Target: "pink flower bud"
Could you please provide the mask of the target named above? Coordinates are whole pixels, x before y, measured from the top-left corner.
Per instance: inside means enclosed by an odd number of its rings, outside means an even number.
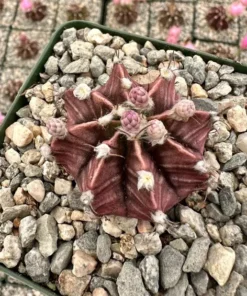
[[[121,122],[123,129],[127,132],[131,133],[135,133],[139,131],[141,122],[141,119],[138,113],[132,110],[128,110],[124,112],[121,118]]]
[[[66,137],[67,133],[66,125],[65,124],[61,119],[53,118],[48,121],[46,126],[48,130],[49,133],[54,137],[60,139],[64,139]]]
[[[245,6],[247,6],[247,0],[240,0],[241,3]]]
[[[179,38],[179,37],[181,33],[181,28],[176,26],[172,26],[169,30],[168,32],[168,36],[173,36]]]
[[[28,0],[21,0],[20,6],[22,11],[25,12],[31,11],[33,7],[33,5],[32,1]]]
[[[238,2],[234,2],[230,5],[229,10],[229,14],[234,17],[240,16],[244,11],[245,10],[245,6],[242,3]]]
[[[168,43],[173,44],[177,44],[179,40],[180,39],[176,36],[171,36],[173,35],[169,36],[168,34],[166,41]]]
[[[242,50],[246,50],[247,48],[247,35],[246,35],[241,39],[240,43],[240,47]]]
[[[143,87],[139,86],[132,88],[129,93],[129,99],[136,107],[140,108],[144,108],[148,106],[149,102],[149,97],[147,92]]]
[[[158,144],[163,144],[166,136],[167,136],[168,133],[162,121],[156,119],[148,122],[148,126],[147,131],[148,138],[153,145]]]
[[[177,115],[182,119],[186,119],[185,120],[193,116],[194,115],[196,110],[193,101],[192,101],[185,99],[180,101],[174,106],[174,110]]]

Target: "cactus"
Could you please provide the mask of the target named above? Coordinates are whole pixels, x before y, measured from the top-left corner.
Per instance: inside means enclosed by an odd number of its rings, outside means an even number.
[[[223,6],[216,6],[210,8],[208,14],[206,15],[206,19],[208,23],[209,26],[213,29],[217,31],[227,30],[231,21],[232,21],[229,17],[226,10]]]
[[[17,55],[23,59],[24,60],[30,59],[34,57],[38,54],[39,50],[38,43],[37,41],[31,41],[24,32],[21,32],[19,36],[19,42],[17,45]]]
[[[31,3],[31,8],[26,10],[25,13],[26,17],[29,19],[30,19],[35,22],[40,21],[44,19],[47,13],[47,6],[41,3],[43,2],[40,1],[36,1],[33,3]]]
[[[94,212],[99,215],[113,214],[147,220],[158,220],[166,218],[161,215],[194,191],[207,189],[209,174],[203,162],[204,143],[211,128],[211,116],[208,112],[196,111],[193,102],[189,100],[181,100],[179,96],[175,91],[175,77],[168,80],[160,76],[153,82],[147,85],[140,85],[130,77],[123,64],[115,64],[109,80],[104,86],[92,91],[86,99],[80,100],[74,94],[74,89],[66,90],[64,97],[67,120],[66,126],[58,119],[48,123],[48,131],[54,136],[51,145],[52,152],[58,164],[62,165],[74,178],[82,193],[81,199],[90,204]]]

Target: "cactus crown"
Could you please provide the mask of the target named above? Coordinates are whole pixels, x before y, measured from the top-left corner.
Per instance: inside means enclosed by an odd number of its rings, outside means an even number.
[[[160,11],[159,18],[159,22],[161,26],[168,29],[172,27],[172,26],[176,26],[178,27],[183,25],[184,24],[184,20],[183,15],[184,13],[182,9],[177,6],[174,2],[170,2],[172,3],[166,4],[165,8]]]
[[[121,24],[125,26],[127,26],[133,23],[137,20],[138,14],[137,10],[136,9],[136,4],[122,4],[120,5],[116,5],[114,15],[117,21]]]
[[[230,21],[230,18],[228,17],[226,9],[222,6],[217,6],[215,7],[211,7],[206,17],[208,24],[211,28],[217,31],[225,30],[228,29]]]
[[[23,82],[20,80],[16,79],[12,79],[10,80],[9,80],[4,88],[4,94],[12,101],[14,100],[19,90],[22,85]]]
[[[71,3],[67,9],[67,13],[68,19],[69,21],[74,20],[80,20],[87,19],[89,15],[89,12],[87,8],[84,4],[78,4],[72,3],[72,5]]]
[[[47,6],[43,4],[39,1],[35,1],[32,5],[32,9],[27,11],[26,12],[25,14],[27,18],[32,20],[33,21],[41,21],[46,16],[47,10]]]
[[[35,57],[38,53],[39,50],[37,41],[31,41],[23,31],[19,36],[19,42],[17,45],[17,55],[23,59],[26,60]]]
[[[203,160],[204,145],[211,126],[211,117],[209,113],[195,110],[193,102],[189,100],[181,100],[175,89],[175,77],[168,80],[160,76],[150,84],[140,85],[131,78],[122,64],[115,64],[111,76],[107,83],[82,100],[75,96],[73,89],[67,90],[64,97],[67,114],[67,121],[66,125],[59,119],[53,119],[48,124],[48,130],[53,135],[52,152],[58,163],[64,167],[75,179],[82,193],[82,200],[86,196],[90,196],[91,207],[97,214],[102,215],[112,214],[148,220],[152,219],[157,211],[165,212],[178,202],[185,198],[194,190],[206,189],[209,175],[204,171],[199,172],[197,163]]]

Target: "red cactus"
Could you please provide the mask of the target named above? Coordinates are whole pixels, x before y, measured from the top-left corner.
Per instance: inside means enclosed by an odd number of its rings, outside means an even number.
[[[110,78],[106,84],[97,90],[92,91],[90,98],[83,100],[78,100],[71,89],[65,93],[65,106],[67,113],[67,133],[64,139],[52,139],[52,151],[58,163],[63,166],[75,179],[82,193],[82,198],[86,203],[90,202],[92,208],[96,214],[101,215],[112,214],[148,220],[155,217],[155,213],[165,212],[186,197],[193,191],[206,189],[209,175],[204,172],[198,172],[196,164],[203,159],[204,144],[211,127],[211,117],[209,113],[195,110],[193,103],[187,100],[180,100],[179,96],[175,91],[175,77],[169,81],[159,76],[154,82],[148,85],[138,85],[128,74],[124,66],[120,64],[115,64]],[[128,103],[131,102],[145,102],[147,98],[152,98],[152,109],[150,106],[139,108]],[[123,78],[130,79],[130,88],[123,88]],[[135,92],[135,99],[129,99]],[[134,91],[138,87],[138,92]]]

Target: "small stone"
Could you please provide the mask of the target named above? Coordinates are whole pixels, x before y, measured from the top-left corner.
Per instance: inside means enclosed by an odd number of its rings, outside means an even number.
[[[219,197],[218,192],[215,191],[211,191],[208,195],[208,200],[213,203],[219,205],[220,203],[219,201]]]
[[[105,65],[103,61],[97,56],[93,56],[92,61],[91,59],[90,67],[91,73],[93,77],[97,78],[105,72]]]
[[[36,164],[40,161],[41,155],[41,154],[38,150],[34,149],[31,149],[27,151],[22,155],[21,160],[23,163],[28,164]]]
[[[227,216],[231,216],[235,213],[236,207],[236,199],[234,193],[232,189],[228,187],[224,187],[226,188],[222,188],[219,194],[219,198],[220,204],[223,214]]]
[[[236,295],[237,296],[243,296],[247,295],[247,288],[245,286],[241,285],[240,285],[237,290]]]
[[[235,175],[232,173],[225,172],[221,172],[220,175],[219,180],[219,184],[223,187],[229,187],[233,189],[236,189],[238,185]]]
[[[59,84],[63,87],[67,88],[71,88],[75,83],[75,74],[66,74],[62,76],[59,80]]]
[[[141,273],[138,268],[137,268],[130,262],[125,262],[119,276],[117,280],[117,287],[119,295],[120,296],[149,296],[149,294],[146,290],[143,283],[141,275]]]
[[[26,166],[24,170],[24,173],[26,177],[41,177],[42,175],[42,169],[38,166],[33,165],[30,164],[26,165]]]
[[[77,250],[79,249],[88,254],[91,256],[96,257],[97,241],[98,237],[98,233],[95,231],[89,231],[85,233],[79,238],[79,239],[74,242],[74,247],[75,245]]]
[[[95,47],[94,51],[94,55],[96,55],[100,57],[103,61],[107,61],[108,59],[112,59],[115,53],[115,50],[114,49],[107,46],[101,45],[99,45]]]
[[[11,221],[7,221],[5,222],[0,225],[0,233],[6,234],[10,234],[12,231],[13,227],[13,223]]]
[[[5,177],[10,180],[12,180],[17,174],[18,176],[19,170],[18,165],[19,164],[15,163],[11,165],[6,169],[5,173]]]
[[[236,255],[236,259],[234,267],[234,270],[238,273],[245,277],[247,276],[247,246],[242,244],[241,244],[237,246],[235,250]]]
[[[42,213],[50,213],[52,209],[56,207],[60,202],[60,198],[52,192],[48,192],[43,200],[40,204],[39,209]]]
[[[111,256],[111,240],[109,235],[105,234],[102,234],[98,237],[97,242],[97,257],[99,261],[103,263],[107,263],[110,260]]]
[[[196,295],[191,285],[188,285],[185,296],[196,296]]]
[[[147,53],[147,60],[149,65],[155,65],[159,63],[164,61],[166,58],[166,54],[165,50],[161,49],[163,50],[152,50]]]
[[[122,48],[122,49],[127,56],[139,55],[139,47],[138,43],[134,42],[130,42],[125,44],[124,44]]]
[[[60,59],[58,63],[59,67],[63,73],[64,71],[64,69],[72,62],[70,54],[69,55],[68,51],[64,52],[64,53]]]
[[[89,60],[81,58],[81,59],[76,60],[67,65],[63,70],[64,73],[67,74],[78,74],[85,73],[89,72],[90,64]]]
[[[135,242],[135,246],[138,252],[145,256],[146,255],[156,255],[160,252],[162,248],[162,244],[158,233],[154,233],[148,234],[150,233],[146,233],[142,234],[137,234],[134,238]]]
[[[221,65],[213,61],[208,61],[207,66],[206,66],[208,71],[213,71],[218,72],[221,67]]]
[[[191,279],[192,285],[194,289],[198,296],[200,296],[204,295],[207,291],[208,286],[209,282],[209,277],[207,273],[203,270],[202,270],[198,273],[192,273],[191,275]]]
[[[83,277],[90,274],[95,270],[97,263],[97,261],[91,256],[80,250],[76,250],[72,258],[73,269],[72,271],[75,276],[79,277]]]
[[[56,221],[55,220],[51,215],[46,214],[42,216],[37,220],[37,226],[36,239],[39,243],[39,249],[42,255],[46,258],[52,255],[57,249],[57,241],[58,237]]]
[[[196,99],[192,99],[193,103],[194,102],[196,109],[197,110],[207,111],[209,112],[211,111],[216,112],[217,110],[217,103],[210,99],[206,98],[202,99],[204,98],[200,98]]]
[[[239,226],[235,225],[224,225],[224,226],[219,229],[221,230],[219,230],[222,241],[225,246],[229,246],[230,247],[235,245],[236,244],[241,244],[243,241],[243,235]]]
[[[70,242],[65,242],[60,245],[55,253],[52,258],[51,263],[51,272],[58,275],[67,267],[71,260],[73,251],[73,244]]]
[[[206,65],[202,58],[200,56],[196,55],[193,57],[193,61],[188,70],[193,77],[195,82],[199,84],[203,84],[204,80],[205,82],[206,74],[205,69]]]
[[[181,253],[170,246],[165,246],[161,252],[159,256],[160,266],[160,276],[161,284],[164,289],[167,289],[175,286],[178,282],[182,274],[182,267],[184,263],[185,259],[185,258]]]
[[[26,248],[31,246],[35,238],[37,229],[37,223],[36,219],[31,216],[27,216],[21,220],[19,228],[19,232],[21,244],[23,248]]]
[[[197,237],[196,233],[195,232],[189,224],[182,224],[182,225],[178,227],[168,228],[167,232],[168,231],[174,238],[181,238],[187,242],[188,243],[190,243],[194,241]]]
[[[207,255],[210,243],[210,239],[202,237],[195,240],[192,245],[188,253],[187,257],[183,266],[183,271],[186,272],[200,272],[204,265],[207,259]]]
[[[110,77],[109,76],[107,73],[105,73],[103,74],[98,77],[98,81],[99,85],[103,86],[104,85],[106,84]]]
[[[247,85],[247,76],[246,74],[238,73],[234,72],[236,73],[226,74],[225,74],[221,76],[221,80],[224,80],[228,82],[232,85],[237,86]]]
[[[11,189],[9,188],[4,188],[0,189],[0,204],[2,209],[5,210],[7,208],[15,206],[15,205],[12,193],[11,194]]]
[[[115,280],[117,279],[122,268],[122,263],[119,261],[111,259],[108,263],[102,264],[102,265],[98,273],[101,277],[108,279],[112,279]]]
[[[4,240],[3,247],[3,248],[0,253],[0,263],[4,264],[7,268],[11,268],[16,267],[20,260],[22,251],[21,246],[20,240],[18,237],[11,235],[7,235]]]
[[[44,199],[45,195],[45,190],[43,182],[41,180],[37,179],[38,180],[31,181],[27,186],[27,190],[30,195],[37,201],[40,202]]]
[[[219,143],[214,146],[216,153],[216,154],[218,158],[221,163],[225,163],[231,159],[233,150],[232,144],[230,143],[220,142],[222,143]]]
[[[141,233],[149,233],[153,232],[154,228],[150,222],[148,221],[143,220],[139,220],[137,226],[138,232]]]
[[[33,134],[28,128],[17,122],[14,125],[13,129],[12,140],[15,145],[19,147],[24,147],[31,143],[33,139]]]
[[[114,216],[107,216],[102,218],[102,227],[105,232],[116,238],[121,236],[122,232],[122,231],[118,226],[116,223]]]
[[[236,223],[239,227],[240,225],[240,227],[245,235],[247,235],[247,216],[243,215],[242,216],[238,216],[235,220],[235,225]]]
[[[216,205],[212,203],[211,203],[207,205],[206,208],[207,213],[208,217],[209,217],[215,220],[216,221],[221,222],[225,222],[229,221],[230,218],[222,213],[219,207]]]
[[[192,98],[207,98],[208,96],[206,91],[202,88],[200,84],[192,84],[191,88],[191,92]]]
[[[208,90],[209,90],[217,86],[220,80],[218,74],[214,71],[208,71],[205,82],[205,89]]]
[[[190,208],[189,207],[180,205],[179,208],[179,216],[181,223],[188,223],[195,231],[198,236],[208,236],[206,231],[205,226],[203,219],[201,215]]]
[[[236,292],[239,286],[244,279],[243,276],[234,271],[233,271],[228,281],[223,287],[219,286],[217,286],[216,291],[216,295],[219,296],[235,296],[236,294]]]
[[[93,56],[93,52],[94,48],[93,44],[89,42],[85,42],[80,40],[77,40],[71,44],[70,47],[73,60],[76,60],[80,58],[91,59]]]
[[[148,255],[150,256],[145,256],[143,260],[141,262],[139,266],[139,268],[142,274],[142,276],[144,280],[145,285],[150,292],[154,294],[157,293],[158,293],[159,287],[159,263],[158,259],[154,256],[152,255]]]
[[[57,206],[52,210],[51,214],[59,224],[66,223],[71,223],[72,220],[71,219],[72,210],[70,208]]]
[[[220,98],[229,94],[232,90],[232,89],[228,82],[225,81],[221,81],[217,86],[213,88],[208,91],[208,95],[211,99],[216,100]]]
[[[64,45],[67,47],[77,39],[77,30],[74,28],[70,28],[65,30],[64,30],[62,34],[62,37]]]
[[[60,41],[56,43],[53,49],[56,55],[60,56],[64,53],[66,49],[62,41]]]
[[[242,188],[238,191],[235,191],[235,196],[238,202],[239,201],[241,203],[246,202],[247,200],[247,188]]]
[[[183,77],[178,77],[180,76],[176,77],[175,82],[175,88],[176,92],[178,92],[182,97],[186,97],[187,99],[188,93],[188,87],[186,81]]]
[[[134,60],[134,59],[130,57],[126,57],[122,62],[126,69],[130,75],[142,74],[146,74],[148,72],[147,68],[143,66],[138,62]]]
[[[232,156],[232,158],[224,165],[222,169],[225,171],[231,171],[241,166],[242,165],[244,165],[247,159],[247,155],[245,153],[241,152]]]
[[[52,162],[46,161],[45,162],[42,166],[44,179],[49,182],[54,182],[58,175],[59,175],[60,171],[60,170],[56,162]]]
[[[45,68],[46,73],[51,76],[57,73],[58,71],[58,58],[54,57],[55,56],[50,56],[44,66]]]
[[[243,108],[239,106],[236,106],[228,110],[227,115],[227,119],[232,128],[237,132],[245,132],[247,129],[247,119],[246,110]]]
[[[41,283],[48,283],[50,274],[49,272],[50,268],[50,264],[48,259],[43,257],[38,248],[34,248],[31,250],[26,254],[24,259],[26,267],[27,274],[31,277],[34,282]]]
[[[228,247],[224,247],[219,243],[212,245],[209,250],[207,262],[206,261],[205,267],[208,271],[211,276],[217,281],[220,286],[224,286],[228,280],[235,262],[235,254],[234,250]]]
[[[176,239],[172,241],[171,241],[169,245],[183,254],[186,253],[187,253],[188,249],[189,249],[188,246],[185,241],[181,238],[180,239]]]
[[[239,134],[236,142],[236,146],[243,152],[247,154],[247,132],[244,132],[246,133]]]
[[[58,224],[59,238],[65,241],[69,241],[73,239],[75,235],[75,231],[72,225],[62,224]]]
[[[187,274],[183,273],[177,284],[173,287],[167,290],[166,295],[167,296],[184,296],[187,289],[189,283],[188,280]]]
[[[1,218],[1,223],[5,222],[9,220],[13,221],[16,218],[23,218],[30,215],[31,209],[28,205],[16,205],[18,206],[9,207],[11,208],[6,208],[3,212]]]
[[[65,195],[69,193],[72,189],[72,182],[64,179],[56,178],[55,181],[55,185],[54,190],[56,194],[61,195]]]
[[[130,218],[118,216],[114,216],[114,220],[119,229],[120,229],[126,233],[127,234],[129,234],[133,236],[136,234],[136,228],[138,221],[138,220],[134,218]]]
[[[136,250],[134,238],[130,235],[126,234],[122,234],[124,235],[121,235],[120,246],[120,250],[123,255],[124,253],[125,258],[132,259],[130,260],[137,258],[138,254]]]
[[[20,163],[21,161],[20,155],[17,151],[12,148],[10,149],[8,149],[5,153],[5,157],[7,161],[11,164],[16,163]]]
[[[92,294],[92,296],[108,296],[108,294],[105,289],[101,288],[98,288],[94,289],[94,290]]]
[[[215,242],[221,242],[221,239],[219,231],[217,226],[213,224],[207,224],[206,227],[208,232],[210,236],[213,240]]]
[[[225,74],[229,74],[233,72],[234,72],[234,67],[226,65],[222,65],[220,69],[219,70],[219,75],[221,76]]]

